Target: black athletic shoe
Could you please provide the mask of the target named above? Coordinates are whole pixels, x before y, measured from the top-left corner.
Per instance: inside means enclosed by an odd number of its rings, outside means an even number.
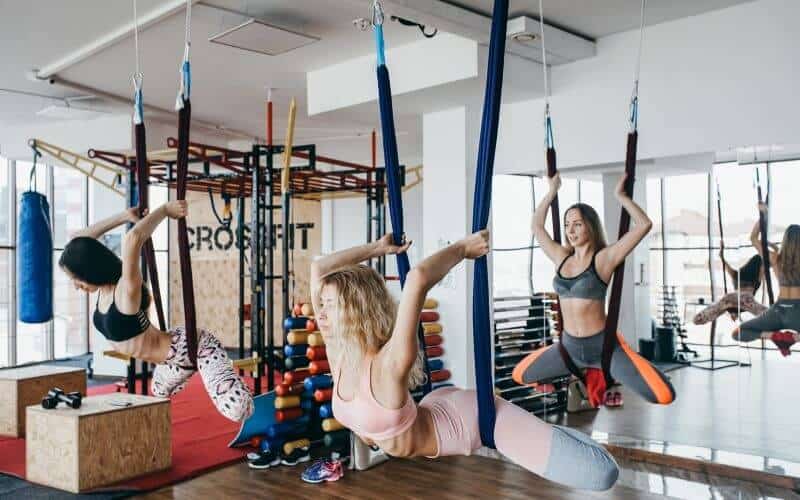
[[[260,452],[258,459],[248,461],[248,467],[255,469],[266,469],[280,464],[281,460],[279,456],[271,451]]]
[[[284,454],[281,460],[281,464],[289,466],[294,466],[300,463],[309,461],[311,457],[310,454],[310,447],[303,447],[301,448],[295,448],[291,454],[286,455]]]

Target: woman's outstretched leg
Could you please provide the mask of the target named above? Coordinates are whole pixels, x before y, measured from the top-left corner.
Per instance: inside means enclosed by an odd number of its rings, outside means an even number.
[[[198,336],[198,344],[197,363],[199,371],[206,389],[217,409],[226,417],[234,421],[242,421],[252,415],[254,408],[252,394],[244,381],[234,370],[232,363],[220,341],[212,334],[202,329]]]
[[[607,450],[587,436],[573,429],[547,424],[532,414],[513,404],[500,398],[495,398],[496,411],[495,442],[498,451],[517,464],[542,477],[570,487],[602,491],[611,488],[616,481],[619,473],[616,462]],[[452,388],[444,388],[431,393],[419,404],[431,412],[436,430],[438,446],[438,456],[457,455],[469,455],[481,446],[478,423],[477,395],[475,391]]]

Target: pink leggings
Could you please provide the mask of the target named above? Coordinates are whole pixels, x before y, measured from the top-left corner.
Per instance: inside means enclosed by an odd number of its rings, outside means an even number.
[[[600,445],[585,435],[573,429],[547,424],[534,415],[507,401],[495,397],[496,419],[494,433],[495,443],[498,451],[522,467],[543,477],[572,487],[596,490],[608,490],[618,477],[618,467],[611,455]],[[431,392],[420,402],[420,406],[429,410],[433,418],[438,448],[437,456],[469,455],[481,447],[476,391],[450,387],[444,387]]]

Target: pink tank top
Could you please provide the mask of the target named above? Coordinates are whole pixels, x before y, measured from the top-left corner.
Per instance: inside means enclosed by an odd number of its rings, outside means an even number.
[[[359,435],[375,441],[383,441],[399,436],[411,427],[415,420],[417,413],[417,407],[409,392],[405,404],[400,409],[389,409],[382,406],[375,399],[371,389],[371,372],[373,358],[368,358],[366,372],[362,378],[352,400],[343,400],[339,394],[338,387],[341,372],[338,374],[332,397],[332,408],[336,419],[345,426]]]

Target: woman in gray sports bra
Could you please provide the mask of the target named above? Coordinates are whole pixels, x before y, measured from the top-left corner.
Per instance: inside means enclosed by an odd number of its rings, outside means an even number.
[[[552,284],[560,299],[563,330],[560,341],[579,370],[600,367],[606,319],[605,301],[607,286],[614,270],[648,233],[652,225],[647,215],[624,191],[625,175],[620,180],[614,193],[623,208],[630,214],[633,224],[629,232],[612,245],[607,245],[599,216],[591,206],[580,203],[571,206],[565,213],[564,229],[566,240],[564,245],[556,243],[544,228],[548,210],[562,184],[558,174],[549,179],[550,189],[535,211],[532,222],[532,231],[545,253],[558,268]],[[654,404],[670,404],[674,399],[675,393],[666,376],[628,346],[618,333],[618,344],[612,354],[610,371],[613,378]],[[533,351],[515,367],[512,377],[518,383],[526,385],[568,375],[570,371],[556,344]],[[608,398],[615,398],[614,406],[621,405],[621,396],[610,388],[603,399],[611,404]]]
[[[792,224],[786,229],[780,246],[769,244],[768,253],[769,262],[776,273],[780,286],[778,300],[763,314],[741,324],[739,328],[733,332],[733,339],[745,342],[761,339],[770,339],[776,344],[784,356],[790,355],[790,346],[800,339],[800,301],[800,225]],[[757,252],[764,258],[762,243],[760,237],[760,228],[758,220],[752,230],[750,239]],[[760,203],[759,211],[766,212],[767,206]],[[794,330],[789,332],[781,330]]]

